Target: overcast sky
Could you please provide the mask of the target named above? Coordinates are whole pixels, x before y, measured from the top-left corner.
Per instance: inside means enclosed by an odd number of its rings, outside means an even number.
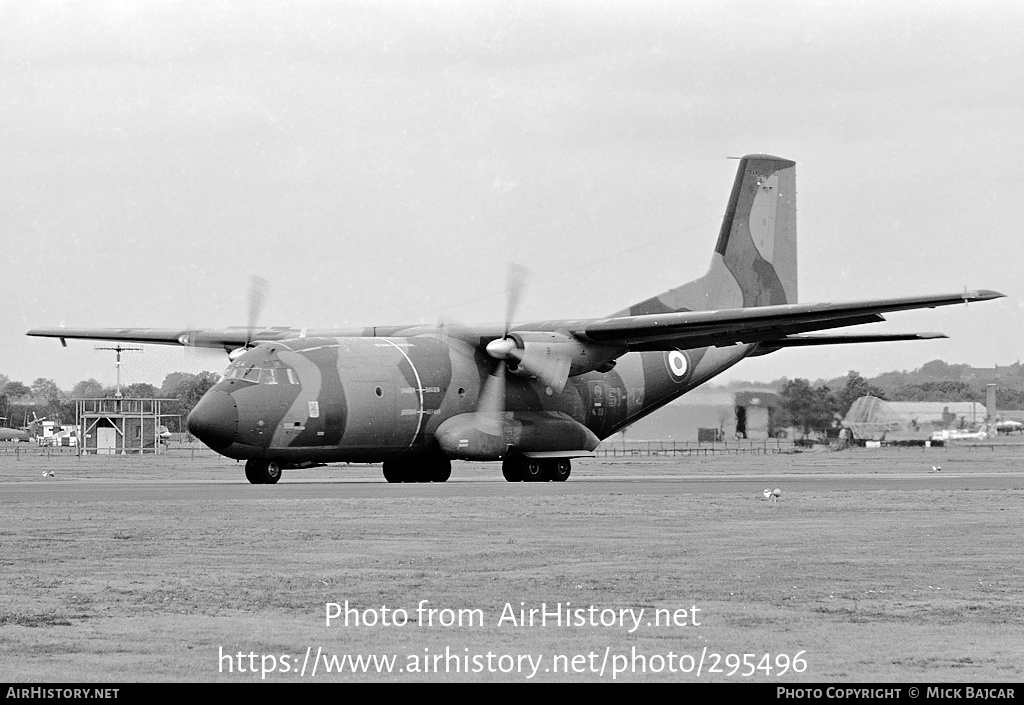
[[[260,274],[271,282],[261,324],[312,327],[432,322],[442,315],[465,322],[502,320],[505,263],[522,261],[533,273],[518,319],[600,317],[703,274],[710,259],[737,163],[726,158],[762,151],[797,161],[800,299],[808,303],[991,288],[1009,295],[997,302],[893,315],[863,332],[940,331],[951,339],[783,352],[744,362],[720,380],[824,377],[915,368],[935,358],[981,366],[1013,364],[1024,345],[1021,273],[1024,245],[1020,216],[1024,118],[1024,8],[1020,2],[485,2],[187,2],[9,1],[0,3],[0,223],[5,301],[0,312],[0,373],[27,384],[46,376],[66,390],[82,379],[115,380],[113,353],[94,351],[93,343],[26,338],[28,328],[55,326],[225,326],[246,324],[248,279]],[[225,368],[224,354],[151,346],[124,361],[123,381],[160,383],[169,371]]]

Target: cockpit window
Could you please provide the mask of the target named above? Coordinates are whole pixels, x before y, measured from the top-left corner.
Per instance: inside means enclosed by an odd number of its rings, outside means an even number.
[[[224,379],[231,380],[242,380],[259,384],[285,384],[298,385],[299,381],[296,373],[278,360],[268,360],[261,363],[238,360],[229,365],[224,375]]]

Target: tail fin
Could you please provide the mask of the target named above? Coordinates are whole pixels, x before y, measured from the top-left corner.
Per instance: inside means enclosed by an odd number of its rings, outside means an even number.
[[[795,162],[767,155],[747,155],[741,159],[709,271],[699,279],[632,306],[616,315],[637,315],[692,310],[709,310],[797,303],[797,268]]]

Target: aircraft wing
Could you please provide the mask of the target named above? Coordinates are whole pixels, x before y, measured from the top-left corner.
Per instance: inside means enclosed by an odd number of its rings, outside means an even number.
[[[423,334],[437,334],[437,326],[380,326],[364,328],[350,328],[310,329],[287,327],[270,327],[250,329],[246,327],[231,327],[220,329],[98,328],[39,328],[28,331],[26,335],[36,337],[58,338],[65,347],[67,339],[105,341],[141,344],[159,344],[224,350],[230,352],[247,345],[299,338],[374,337]],[[479,344],[482,335],[486,341],[501,335],[501,327],[496,325],[472,330],[472,336],[465,332],[462,336],[475,344]]]
[[[1005,295],[991,290],[975,290],[951,294],[836,303],[792,304],[709,311],[695,311],[618,317],[584,322],[570,332],[580,339],[598,344],[623,346],[635,351],[724,346],[739,343],[763,343],[766,348],[850,342],[869,342],[852,336],[790,337],[804,332],[844,327],[885,320],[881,314],[889,312],[942,306],[995,299]],[[900,339],[889,336],[875,336],[874,341]]]
[[[230,350],[246,345],[247,341],[257,340],[261,341],[278,340],[298,337],[304,332],[297,329],[285,328],[261,329],[251,331],[247,328],[207,329],[100,328],[43,328],[30,330],[26,335],[41,337],[59,338],[64,346],[66,339],[77,339],[103,341],[112,341],[143,344],[161,344]]]
[[[976,290],[943,295],[837,303],[790,304],[709,311],[692,311],[571,321],[551,321],[513,326],[514,331],[547,330],[566,330],[581,341],[620,348],[623,352],[732,345],[738,343],[761,343],[764,352],[783,347],[933,338],[941,334],[880,335],[876,336],[798,336],[805,332],[838,328],[885,320],[881,313],[982,301],[1003,297],[1001,293],[988,290]],[[287,327],[260,328],[232,327],[224,329],[84,328],[42,328],[30,330],[28,336],[59,338],[64,345],[67,339],[76,339],[223,349],[229,352],[252,342],[283,340],[301,337],[374,336],[411,335],[436,332],[436,328],[428,326],[391,326],[344,330],[309,330]],[[481,347],[503,334],[500,326],[466,327],[461,337]]]

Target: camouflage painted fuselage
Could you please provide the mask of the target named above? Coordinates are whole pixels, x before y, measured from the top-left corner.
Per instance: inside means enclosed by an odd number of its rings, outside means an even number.
[[[239,358],[196,408],[195,417],[208,413],[220,423],[217,434],[206,434],[205,441],[219,452],[234,459],[270,458],[289,463],[316,462],[378,462],[405,454],[436,453],[440,450],[434,433],[445,420],[476,411],[483,386],[495,363],[463,341],[416,334],[408,337],[303,338],[259,345]],[[578,374],[559,394],[549,395],[539,381],[510,375],[506,383],[505,422],[508,447],[517,450],[593,450],[582,446],[589,434],[569,437],[577,423],[602,440],[744,358],[751,346],[734,346],[727,348],[626,354],[611,372]],[[553,428],[558,438],[543,433]]]

